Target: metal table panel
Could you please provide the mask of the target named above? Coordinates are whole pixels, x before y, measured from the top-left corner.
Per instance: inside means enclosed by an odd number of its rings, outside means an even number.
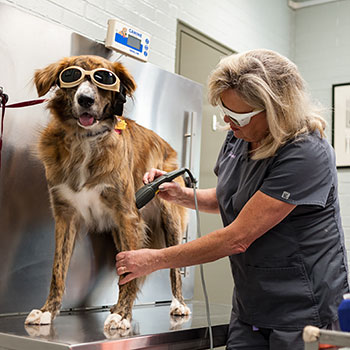
[[[63,313],[55,319],[52,325],[42,326],[24,326],[25,315],[0,317],[0,349],[22,350],[42,350],[70,349],[89,350],[139,349],[205,349],[209,347],[209,336],[205,306],[202,302],[187,303],[193,313],[187,318],[169,316],[169,304],[135,306],[133,312],[132,328],[128,331],[114,330],[107,333],[103,329],[104,321],[109,313],[109,309],[105,309],[68,313]],[[225,344],[231,308],[227,305],[214,304],[210,306],[213,329],[214,346],[221,346]]]

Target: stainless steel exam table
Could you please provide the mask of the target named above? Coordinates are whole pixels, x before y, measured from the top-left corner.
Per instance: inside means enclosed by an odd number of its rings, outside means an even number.
[[[187,302],[192,312],[190,318],[170,317],[168,303],[157,304],[142,306],[134,306],[132,328],[129,333],[121,331],[104,332],[103,327],[104,322],[109,312],[107,308],[98,310],[63,312],[56,318],[51,326],[24,326],[25,315],[0,316],[0,350],[49,350],[68,349],[91,350],[138,349],[209,349],[209,335],[206,314],[205,304],[201,302]],[[225,345],[231,308],[229,305],[213,304],[210,307],[214,346],[217,347]]]

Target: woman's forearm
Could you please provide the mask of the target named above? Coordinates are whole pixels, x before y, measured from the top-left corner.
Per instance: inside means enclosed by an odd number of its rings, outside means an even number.
[[[119,280],[120,285],[127,283],[133,279],[139,277],[146,275],[160,269],[181,267],[194,265],[213,261],[232,254],[239,253],[239,245],[230,244],[232,233],[228,227],[215,231],[193,241],[183,244],[161,249],[145,249],[126,251],[118,253],[116,266],[118,275],[123,275]]]
[[[232,254],[236,254],[240,252],[240,245],[233,246],[228,242],[232,241],[232,231],[228,228],[223,228],[210,233],[202,237],[184,244],[162,249],[158,251],[158,265],[162,268],[173,268],[191,266],[204,263],[211,262]]]
[[[216,191],[215,187],[210,189],[197,189],[196,191],[198,206],[199,211],[210,213],[219,213],[219,208],[216,196]],[[194,189],[190,188],[184,188],[183,195],[177,198],[175,202],[180,205],[184,206],[191,209],[195,209]]]

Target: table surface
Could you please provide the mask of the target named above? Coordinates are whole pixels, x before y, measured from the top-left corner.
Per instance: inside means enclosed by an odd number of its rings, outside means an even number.
[[[33,349],[37,350],[72,349],[90,350],[135,349],[205,349],[209,347],[209,335],[205,304],[202,302],[192,301],[187,303],[191,310],[190,317],[169,316],[169,303],[156,304],[134,307],[132,325],[129,331],[115,330],[104,332],[103,327],[104,322],[109,313],[108,309],[62,313],[53,321],[52,325],[38,326],[24,326],[25,315],[7,316],[0,317],[0,350],[4,349],[27,350]],[[231,306],[219,304],[210,304],[210,311],[214,345],[219,346],[225,345],[227,331],[231,310]]]

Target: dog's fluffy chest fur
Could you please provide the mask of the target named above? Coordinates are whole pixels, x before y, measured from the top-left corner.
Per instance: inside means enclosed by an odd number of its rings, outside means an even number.
[[[102,194],[106,195],[110,190],[116,190],[113,180],[118,169],[109,167],[109,163],[114,164],[110,158],[111,154],[106,146],[106,142],[98,143],[102,141],[102,137],[97,138],[74,139],[62,144],[57,143],[53,146],[52,153],[47,152],[46,163],[46,167],[49,183],[51,199],[55,204],[60,203],[61,210],[74,210],[79,220],[83,222],[88,229],[100,232],[110,230],[113,226],[112,212],[107,203],[102,197]],[[56,166],[50,166],[53,162]]]
[[[105,231],[114,227],[110,209],[101,200],[101,195],[102,191],[108,189],[108,185],[104,184],[100,184],[91,188],[82,187],[79,191],[74,191],[66,184],[62,184],[54,187],[58,192],[76,211],[79,215],[80,219],[82,219],[87,227],[95,230],[99,232]]]
[[[62,168],[63,172],[68,176],[63,177],[63,181],[73,189],[78,192],[82,191],[91,178],[93,174],[98,166],[96,163],[98,153],[102,153],[101,149],[96,141],[87,139],[81,141],[78,139],[70,143],[69,148],[69,154],[65,161],[62,164]]]

